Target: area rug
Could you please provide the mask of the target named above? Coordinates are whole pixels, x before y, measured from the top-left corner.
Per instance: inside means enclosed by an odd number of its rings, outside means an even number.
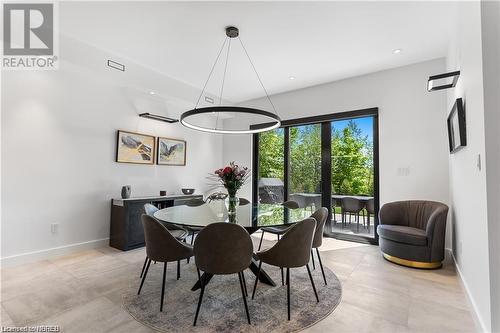
[[[200,291],[190,291],[197,280],[197,274],[193,263],[188,264],[184,261],[181,265],[181,279],[176,281],[176,263],[167,266],[167,277],[163,312],[159,312],[163,264],[151,265],[140,296],[136,294],[140,283],[138,266],[137,281],[133,282],[123,297],[124,308],[138,321],[156,330],[166,332],[295,332],[313,325],[330,314],[340,302],[342,294],[341,282],[332,271],[325,267],[325,272],[328,283],[325,287],[319,267],[312,271],[320,302],[316,301],[306,268],[295,268],[290,270],[291,292],[291,321],[287,320],[286,286],[281,285],[280,269],[263,264],[263,268],[278,285],[273,287],[259,282],[254,301],[251,297],[255,276],[250,270],[244,271],[249,295],[248,304],[252,325],[247,324],[238,275],[214,276],[206,288],[196,328],[192,326]]]

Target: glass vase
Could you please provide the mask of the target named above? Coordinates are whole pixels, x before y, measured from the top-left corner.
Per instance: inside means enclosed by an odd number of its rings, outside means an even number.
[[[235,194],[229,194],[225,201],[226,206],[228,214],[228,218],[229,222],[235,223],[236,221],[236,213],[237,207],[239,204],[239,199]]]

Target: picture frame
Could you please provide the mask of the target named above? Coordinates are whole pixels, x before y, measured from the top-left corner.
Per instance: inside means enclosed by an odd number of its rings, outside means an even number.
[[[157,165],[182,166],[186,166],[186,150],[187,144],[185,140],[169,138],[161,137],[157,137]]]
[[[115,161],[119,163],[154,165],[155,161],[156,145],[156,137],[150,135],[121,130],[117,130],[116,153]]]
[[[451,154],[455,153],[461,149],[466,146],[466,123],[465,112],[462,98],[457,98],[451,110],[447,119],[448,134],[449,144],[449,149]]]

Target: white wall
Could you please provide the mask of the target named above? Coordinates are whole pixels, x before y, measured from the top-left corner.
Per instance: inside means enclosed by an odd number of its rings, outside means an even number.
[[[449,198],[448,185],[448,155],[446,125],[446,94],[441,92],[427,93],[426,84],[429,75],[441,73],[445,70],[444,58],[430,61],[330,83],[272,96],[272,100],[282,120],[374,107],[379,107],[380,183],[380,194],[381,204],[394,200],[417,199],[435,200],[447,203]],[[225,136],[223,156],[225,161],[234,160],[251,167],[251,136]],[[249,105],[267,107],[266,100],[262,99],[243,103]],[[409,176],[398,176],[397,170],[402,167],[411,169]],[[241,195],[251,197],[251,186],[246,186]]]
[[[482,1],[481,7],[482,47],[483,73],[485,120],[485,152],[487,191],[489,250],[490,282],[491,317],[491,331],[500,333],[500,246],[499,242],[500,236],[500,194],[500,1]]]
[[[221,137],[186,129],[178,123],[172,125],[137,117],[139,112],[147,111],[177,116],[183,108],[192,107],[199,91],[142,67],[78,42],[61,38],[61,68],[56,71],[2,71],[2,245],[2,258],[85,242],[90,242],[109,237],[110,204],[113,197],[119,197],[122,184],[131,184],[133,196],[158,195],[160,190],[166,190],[170,193],[180,193],[180,187],[195,187],[200,194],[207,190],[206,175],[222,164]],[[187,140],[187,165],[183,167],[137,165],[115,163],[116,129]],[[108,57],[122,61],[128,66],[125,73],[107,69],[104,63]],[[60,223],[59,234],[51,234],[50,223]],[[156,90],[160,96],[149,96],[149,90]]]
[[[460,97],[464,99],[465,106],[467,133],[467,146],[458,152],[450,156],[450,180],[452,213],[453,243],[453,253],[480,324],[483,330],[491,331],[488,232],[486,180],[485,145],[485,129],[481,32],[481,21],[480,2],[459,2],[457,7],[456,37],[451,44],[447,64],[448,70],[460,70],[461,74],[457,86],[453,89],[448,90],[448,101],[446,113],[450,110],[456,98]],[[478,159],[483,167],[478,169]]]

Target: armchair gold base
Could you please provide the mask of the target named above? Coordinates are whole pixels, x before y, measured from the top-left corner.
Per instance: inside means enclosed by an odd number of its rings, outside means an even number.
[[[384,258],[389,261],[397,264],[405,266],[414,268],[429,269],[436,269],[441,267],[442,266],[442,262],[424,262],[414,261],[403,259],[396,257],[383,253]]]

